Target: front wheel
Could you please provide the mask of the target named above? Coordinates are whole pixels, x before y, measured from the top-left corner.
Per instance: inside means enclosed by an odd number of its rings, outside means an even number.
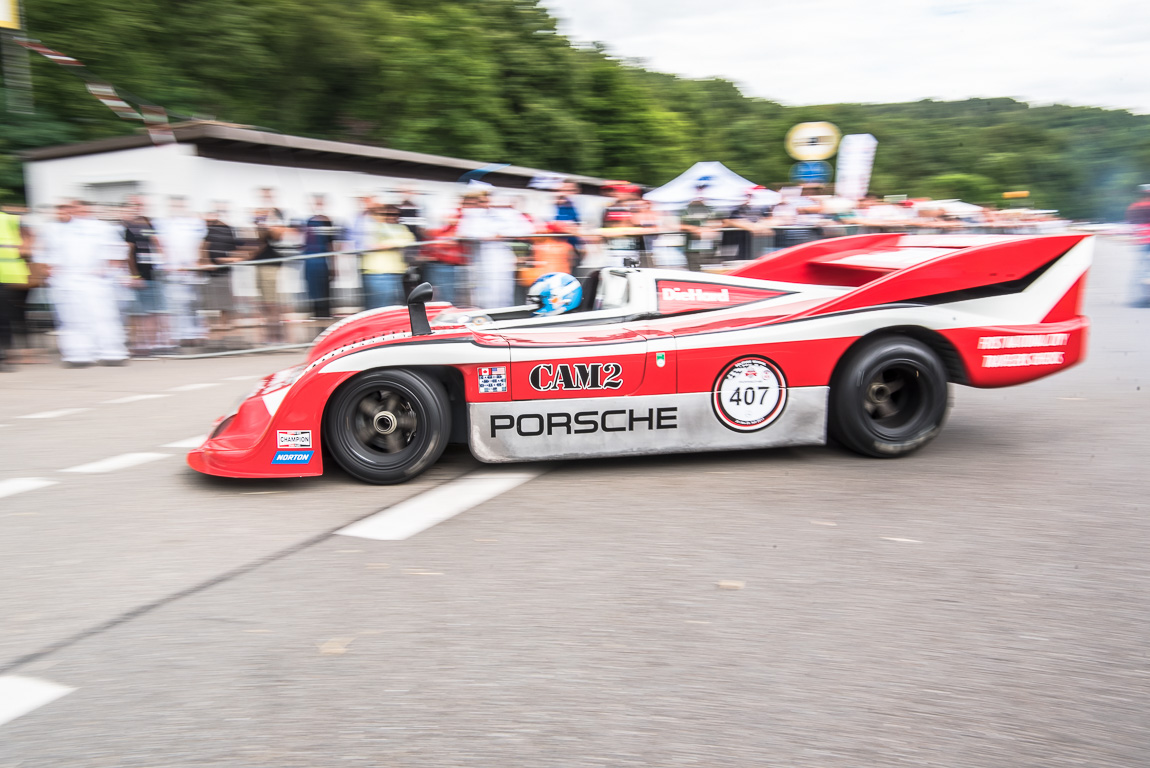
[[[370,371],[353,378],[333,394],[326,411],[324,421],[324,439],[328,451],[349,474],[363,481],[376,484],[393,484],[403,482],[422,473],[439,458],[446,446],[451,431],[451,414],[446,392],[440,381],[421,374],[397,369]]]
[[[830,394],[830,431],[832,436],[845,446],[863,455],[886,458],[901,456],[917,450],[937,436],[944,424],[949,404],[946,370],[937,355],[926,345],[909,337],[891,336],[876,339],[850,352],[838,372]]]

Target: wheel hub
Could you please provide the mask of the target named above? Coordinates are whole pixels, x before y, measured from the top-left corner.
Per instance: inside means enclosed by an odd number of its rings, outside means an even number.
[[[373,427],[379,434],[388,435],[394,432],[398,425],[398,421],[395,415],[389,411],[381,411],[373,416]]]
[[[871,401],[877,404],[889,401],[891,397],[891,388],[884,383],[872,383],[869,389],[868,396]]]

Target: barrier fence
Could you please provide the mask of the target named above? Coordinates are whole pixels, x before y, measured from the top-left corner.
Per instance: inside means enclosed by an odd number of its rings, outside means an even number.
[[[497,293],[508,298],[499,304],[525,304],[527,288],[536,277],[548,271],[569,271],[580,277],[606,266],[634,266],[723,271],[742,260],[813,240],[871,232],[912,231],[918,234],[1035,234],[1034,227],[895,228],[828,225],[775,227],[768,231],[727,228],[713,230],[711,239],[694,238],[681,231],[625,229],[581,237],[550,233],[498,241],[509,247],[492,256],[490,242],[459,240],[419,241],[402,249],[404,273],[365,273],[363,255],[378,250],[343,250],[317,254],[293,254],[271,259],[158,271],[158,280],[135,280],[125,271],[115,279],[117,298],[133,355],[196,357],[275,351],[309,346],[321,331],[337,319],[372,307],[400,304],[415,285],[426,280],[435,288],[435,299],[484,308],[483,295],[490,295],[493,281],[499,283]],[[50,285],[30,290],[24,314],[25,347],[52,349],[54,328]],[[434,246],[457,246],[457,263],[450,263]]]

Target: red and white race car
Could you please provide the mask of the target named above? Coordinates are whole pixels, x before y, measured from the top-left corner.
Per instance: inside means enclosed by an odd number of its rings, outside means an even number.
[[[430,285],[415,289],[407,306],[368,311],[336,323],[320,336],[303,364],[269,376],[234,412],[217,421],[206,442],[187,456],[192,468],[213,475],[254,478],[320,475],[328,458],[367,483],[397,483],[416,476],[435,462],[449,442],[465,442],[482,462],[504,462],[824,444],[830,436],[862,455],[893,458],[917,450],[938,434],[947,415],[950,383],[986,388],[1015,385],[1065,369],[1084,357],[1088,320],[1079,312],[1093,241],[1085,235],[1029,237],[874,234],[812,242],[770,254],[723,276],[656,269],[607,268],[589,276],[580,307],[560,316],[537,317],[526,306],[475,314],[430,300]]]

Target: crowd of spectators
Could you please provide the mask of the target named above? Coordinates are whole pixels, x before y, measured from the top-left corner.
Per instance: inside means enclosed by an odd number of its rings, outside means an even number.
[[[637,185],[615,181],[599,190],[608,199],[592,207],[576,183],[555,179],[548,213],[532,216],[523,197],[476,181],[467,186],[454,209],[433,223],[411,190],[358,197],[355,216],[343,223],[328,216],[325,196],[311,195],[306,216],[281,208],[272,188],[258,190],[258,206],[241,216],[220,201],[201,214],[180,197],[147,201],[135,195],[118,206],[93,206],[81,200],[63,201],[50,212],[33,215],[13,207],[0,214],[0,352],[28,343],[27,302],[32,289],[46,288],[57,345],[65,365],[121,364],[131,356],[172,353],[183,346],[219,350],[292,342],[291,322],[316,329],[340,314],[399,304],[418,281],[432,282],[437,300],[486,308],[523,303],[528,285],[547,271],[580,275],[604,266],[642,266],[702,270],[813,238],[876,230],[947,232],[959,229],[1000,232],[1048,230],[1058,222],[1049,212],[994,211],[953,201],[883,201],[871,196],[856,203],[824,194],[818,187],[793,188],[761,205],[761,188],[750,188],[743,203],[721,206],[708,201],[706,186],[676,211],[652,206]]]

